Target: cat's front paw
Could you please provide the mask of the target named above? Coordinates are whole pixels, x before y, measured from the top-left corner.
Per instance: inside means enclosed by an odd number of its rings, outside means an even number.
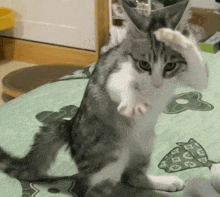
[[[171,192],[175,192],[183,189],[185,185],[183,180],[179,178],[176,176],[150,176],[148,177],[152,186],[152,189],[160,190],[165,191]]]
[[[151,109],[149,105],[146,103],[139,103],[135,105],[132,105],[131,103],[124,101],[126,102],[121,102],[117,109],[120,114],[127,117],[136,119],[142,117],[144,117],[147,112]]]
[[[165,45],[169,46],[173,49],[179,52],[181,52],[186,49],[190,49],[193,45],[191,41],[180,32],[178,31],[167,28],[162,28],[154,32],[154,34],[157,40],[165,43]]]
[[[100,51],[100,54],[103,54],[107,52],[111,49],[111,46],[107,45],[105,46],[103,46]]]

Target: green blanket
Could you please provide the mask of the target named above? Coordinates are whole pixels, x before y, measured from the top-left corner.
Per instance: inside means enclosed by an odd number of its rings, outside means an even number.
[[[122,196],[181,196],[190,185],[192,180],[196,177],[208,177],[213,166],[220,162],[220,157],[219,153],[220,145],[219,141],[220,137],[219,123],[220,113],[220,52],[216,54],[202,53],[204,60],[208,63],[210,79],[208,89],[200,93],[189,88],[184,88],[180,89],[176,92],[176,96],[160,116],[155,130],[156,136],[152,161],[147,174],[156,175],[177,175],[188,183],[184,191],[176,193],[159,193],[154,195],[151,191],[136,190],[119,185],[115,195]],[[46,84],[3,105],[0,109],[0,144],[4,149],[17,156],[22,157],[28,152],[33,141],[33,137],[43,123],[53,120],[64,119],[70,119],[75,113],[81,101],[89,77],[94,67],[94,64],[82,70],[77,71],[71,75],[66,76],[55,82]],[[29,182],[21,181],[11,178],[0,172],[0,196],[9,197],[58,197],[81,196],[83,189],[83,180],[79,180],[77,176],[77,168],[71,160],[69,155],[64,148],[59,153],[56,161],[51,170],[51,175],[65,177],[58,180],[51,180],[47,182]],[[209,196],[204,193],[204,197]]]

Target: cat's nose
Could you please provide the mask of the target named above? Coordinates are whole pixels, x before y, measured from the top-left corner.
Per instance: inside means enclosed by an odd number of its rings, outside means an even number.
[[[152,73],[151,83],[153,87],[158,88],[162,87],[163,85],[163,77],[159,74],[156,72],[153,74]]]
[[[157,81],[152,81],[152,85],[156,88],[158,88],[162,87],[163,83],[163,81],[161,80],[155,80]]]

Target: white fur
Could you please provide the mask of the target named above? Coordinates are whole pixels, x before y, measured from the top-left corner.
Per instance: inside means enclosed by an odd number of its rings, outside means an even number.
[[[129,84],[132,80],[133,82],[134,77],[132,65],[129,61],[125,61],[127,62],[122,62],[119,69],[121,69],[120,71],[111,75],[108,80],[107,85],[107,89],[112,100],[113,100],[119,103],[122,99],[123,98],[129,97]]]
[[[152,186],[152,189],[160,190],[165,191],[176,192],[174,191],[182,190],[184,187],[184,181],[179,178],[176,176],[148,176],[148,180],[149,180]]]

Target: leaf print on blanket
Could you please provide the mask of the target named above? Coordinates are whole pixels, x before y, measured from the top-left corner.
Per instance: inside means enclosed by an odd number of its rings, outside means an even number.
[[[47,123],[52,122],[58,120],[67,119],[71,119],[75,114],[78,108],[78,107],[74,105],[71,105],[63,107],[59,110],[59,112],[48,111],[44,111],[40,113],[39,113],[35,116],[37,120],[43,123]]]
[[[94,65],[88,66],[86,68],[79,70],[76,71],[69,75],[67,75],[57,80],[58,81],[65,81],[77,79],[89,79],[91,75],[92,71],[93,72],[95,65],[96,64],[92,64]]]
[[[61,181],[56,181],[52,183],[48,182],[37,183],[30,183],[30,187],[35,190],[35,193],[31,196],[38,197],[61,197],[59,196],[66,197],[77,197],[72,191],[75,185],[75,182],[72,180],[59,180]]]
[[[216,162],[209,160],[205,150],[197,141],[191,138],[188,142],[184,143],[185,142],[179,142],[177,143],[178,147],[176,147],[169,152],[161,161],[158,166],[159,168],[164,170],[165,172],[169,173],[181,171],[194,168],[205,167],[211,168],[213,164],[216,164]]]
[[[187,110],[200,111],[209,111],[214,109],[214,106],[211,104],[207,102],[202,100],[202,94],[199,92],[189,92],[187,93],[183,93],[176,96],[175,96],[167,106],[164,112],[164,113],[169,114],[177,114],[183,112]]]

